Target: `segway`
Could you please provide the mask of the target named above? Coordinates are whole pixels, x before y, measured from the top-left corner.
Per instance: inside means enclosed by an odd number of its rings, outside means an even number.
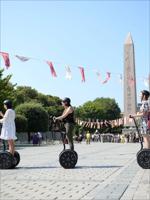
[[[62,167],[66,169],[71,169],[75,167],[77,163],[78,159],[78,155],[76,151],[70,149],[66,149],[66,142],[67,138],[66,137],[66,133],[61,132],[62,141],[63,145],[63,149],[61,153],[59,155],[59,162]],[[56,121],[55,117],[53,117],[53,121],[55,122]]]
[[[75,167],[77,163],[78,159],[78,155],[76,151],[70,149],[66,149],[66,134],[62,133],[61,133],[63,145],[63,148],[64,146],[63,150],[59,155],[59,161],[61,166],[66,169],[70,169]]]
[[[20,156],[18,152],[16,151],[15,150],[14,157],[10,152],[6,151],[6,146],[4,140],[3,141],[3,150],[4,151],[0,152],[0,169],[12,169],[14,168],[19,164],[20,160]]]
[[[137,153],[137,162],[141,168],[142,167],[144,169],[150,169],[150,149],[144,149],[143,146],[143,139],[139,129],[136,121],[134,117],[132,116],[129,117],[132,118],[135,124],[136,129],[138,134],[141,146],[140,152],[139,150]]]

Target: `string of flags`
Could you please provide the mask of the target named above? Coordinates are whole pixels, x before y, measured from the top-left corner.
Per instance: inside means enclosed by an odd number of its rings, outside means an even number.
[[[124,118],[120,118],[115,120],[106,120],[94,119],[96,120],[90,119],[86,120],[82,120],[78,118],[76,119],[76,123],[80,126],[87,128],[96,129],[100,129],[106,127],[104,128],[112,126],[111,127],[111,128],[118,127],[124,124]]]
[[[114,120],[108,120],[94,119],[82,120],[79,118],[76,119],[76,123],[80,126],[93,129],[100,129],[106,127],[104,128],[110,127],[112,128],[126,125],[128,123],[126,122],[131,123],[133,122],[133,119],[128,117],[121,117],[123,118],[119,118]]]
[[[110,80],[111,76],[111,72],[106,72],[106,76],[105,79],[102,78],[100,72],[96,70],[92,70],[96,72],[96,75],[98,79],[101,84],[105,84]],[[6,68],[7,70],[11,66],[10,62],[9,53],[5,52],[0,52],[0,57],[2,57]],[[51,75],[52,77],[56,78],[57,76],[56,70],[55,70],[53,62],[48,60],[44,62],[49,66]],[[65,78],[69,80],[73,79],[72,78],[72,72],[70,66],[65,66],[65,72],[66,70]],[[84,67],[78,66],[78,67],[80,74],[81,78],[81,82],[86,82],[85,71]],[[22,62],[26,62],[34,58],[28,57],[17,55],[14,56]],[[143,78],[142,77],[143,84],[144,82],[145,87],[149,87],[150,78],[150,74],[149,77]],[[131,87],[134,86],[135,82],[134,78],[131,76],[129,77],[128,78],[129,84]],[[118,74],[119,81],[122,85],[123,81],[123,77],[122,74]]]

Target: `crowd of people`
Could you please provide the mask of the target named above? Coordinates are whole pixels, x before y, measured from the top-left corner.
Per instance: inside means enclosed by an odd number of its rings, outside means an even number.
[[[134,133],[132,132],[129,134],[116,134],[106,133],[102,133],[102,134],[98,132],[98,131],[97,129],[94,133],[90,133],[90,131],[87,131],[87,132],[83,134],[79,134],[79,136],[74,136],[74,140],[79,143],[80,143],[85,140],[86,144],[90,144],[92,142],[105,142],[122,143],[134,143],[139,142],[139,137],[137,133],[135,131]]]

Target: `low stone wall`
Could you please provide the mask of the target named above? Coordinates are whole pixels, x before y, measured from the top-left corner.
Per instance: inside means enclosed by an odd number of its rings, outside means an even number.
[[[43,132],[45,133],[41,133],[43,138],[42,139],[43,141],[48,142],[54,140],[61,140],[61,133],[59,132]],[[24,143],[28,143],[28,134],[26,133],[17,133],[16,136],[17,134],[17,139],[16,143],[21,143],[19,144]],[[31,139],[32,137],[32,135],[35,133],[31,133]],[[31,141],[32,144],[32,139]]]

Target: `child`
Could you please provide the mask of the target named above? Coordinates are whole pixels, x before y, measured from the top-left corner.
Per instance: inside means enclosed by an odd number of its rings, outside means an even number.
[[[2,128],[1,132],[0,139],[5,140],[9,141],[8,142],[9,148],[9,152],[13,155],[14,155],[15,149],[14,140],[18,139],[17,138],[15,134],[16,134],[15,119],[15,112],[12,108],[12,102],[9,100],[5,100],[4,103],[4,107],[6,110],[5,114],[3,116],[3,114],[0,110],[0,115],[2,118],[1,120],[0,118],[0,123],[2,123]]]

